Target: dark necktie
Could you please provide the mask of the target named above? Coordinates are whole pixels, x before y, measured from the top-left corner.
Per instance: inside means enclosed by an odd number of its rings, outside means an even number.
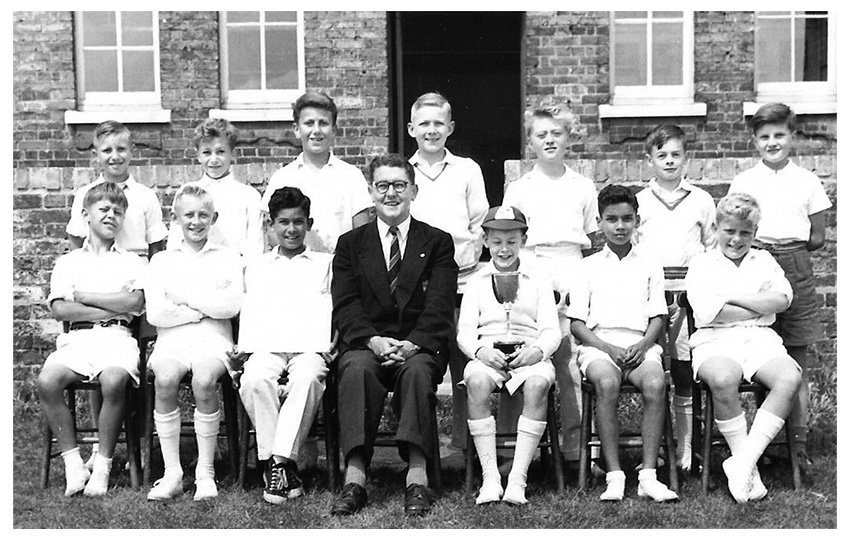
[[[394,299],[400,268],[400,249],[398,236],[399,232],[397,226],[390,226],[389,231],[393,238],[390,249],[390,255],[388,267],[388,272],[390,288],[390,291]]]

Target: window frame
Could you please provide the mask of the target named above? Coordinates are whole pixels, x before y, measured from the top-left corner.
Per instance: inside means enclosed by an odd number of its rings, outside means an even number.
[[[222,104],[222,109],[211,111],[211,115],[216,114],[243,120],[256,118],[265,120],[280,117],[275,112],[291,117],[291,109],[296,99],[304,93],[306,88],[305,43],[304,11],[296,11],[296,23],[287,23],[296,27],[296,35],[298,71],[298,87],[294,89],[270,90],[229,90],[228,85],[228,77],[227,12],[222,10],[219,14],[220,81]],[[263,56],[265,39],[263,31],[261,34],[261,56]],[[260,22],[255,24],[265,25],[265,19],[261,16]],[[264,70],[264,59],[262,59],[260,70]],[[251,110],[257,111],[252,115]]]
[[[837,35],[837,24],[834,11],[828,11],[825,17],[827,21],[827,81],[819,81],[759,82],[758,77],[759,48],[757,46],[759,40],[755,37],[758,30],[758,20],[761,12],[755,10],[753,27],[755,48],[754,78],[756,99],[757,103],[780,102],[791,104],[808,104],[810,109],[817,104],[821,104],[829,110],[828,104],[837,102]],[[787,19],[806,18],[797,16],[798,11],[790,11],[784,15],[766,15],[762,17],[774,19]],[[793,40],[791,54],[794,54]],[[795,25],[791,24],[792,33]]]
[[[694,11],[682,11],[681,21],[682,25],[683,81],[682,85],[615,85],[616,76],[615,71],[615,47],[617,19],[615,17],[615,11],[610,11],[610,44],[609,48],[610,62],[611,106],[680,106],[694,104]],[[647,70],[651,75],[652,65],[652,33],[647,31]],[[649,10],[646,17],[638,20],[642,24],[647,25],[650,30],[653,19]]]

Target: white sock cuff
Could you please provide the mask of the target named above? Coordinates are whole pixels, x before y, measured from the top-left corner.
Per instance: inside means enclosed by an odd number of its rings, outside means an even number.
[[[546,427],[546,421],[539,421],[527,418],[520,414],[517,424],[517,433],[526,433],[538,437],[542,436]]]
[[[175,420],[180,420],[180,413],[179,409],[175,409],[171,412],[167,413],[160,413],[154,409],[154,421],[158,423],[166,423],[171,422]]]
[[[743,412],[737,416],[731,419],[723,420],[714,419],[719,429],[722,432],[734,431],[740,427],[743,427],[746,433],[746,419]]]
[[[778,433],[785,423],[785,420],[778,416],[760,407],[756,412],[753,422],[753,426],[760,425],[767,425],[772,430],[774,430]]]
[[[217,410],[213,413],[207,414],[199,412],[196,407],[193,415],[194,421],[195,432],[197,436],[205,437],[209,437],[218,435],[221,415],[221,411]]]
[[[99,453],[95,456],[94,465],[94,470],[98,469],[100,467],[107,471],[111,470],[113,462],[113,458],[107,458]]]
[[[621,470],[617,470],[615,471],[611,471],[607,472],[606,477],[606,482],[617,480],[625,480],[626,478],[625,472]]]
[[[674,394],[672,398],[672,404],[674,408],[678,407],[685,408],[692,408],[693,404],[693,396],[682,396]]]
[[[474,420],[470,419],[467,420],[469,431],[472,436],[476,436],[487,435],[496,433],[496,423],[495,418],[492,416],[482,419],[478,419]]]
[[[650,479],[657,480],[657,476],[656,469],[641,469],[638,474],[638,480]]]
[[[82,460],[79,447],[74,447],[74,448],[64,452],[60,454],[63,459],[67,462],[71,460],[76,456],[76,457],[80,458],[80,462],[82,463]]]

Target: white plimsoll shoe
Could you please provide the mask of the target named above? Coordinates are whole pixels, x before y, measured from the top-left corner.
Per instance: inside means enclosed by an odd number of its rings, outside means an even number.
[[[721,464],[728,480],[728,487],[730,492],[737,503],[747,503],[752,485],[752,472],[744,469],[739,464],[735,457],[731,456]]]
[[[638,496],[648,498],[660,503],[678,500],[677,494],[655,478],[649,477],[639,479],[638,492]]]
[[[79,468],[68,471],[66,467],[66,487],[64,495],[68,497],[72,496],[84,490],[91,474],[86,468],[79,469]]]
[[[502,500],[507,503],[520,506],[529,503],[525,496],[525,491],[526,485],[515,482],[508,482]]]
[[[195,483],[196,485],[196,490],[194,496],[194,501],[202,501],[216,498],[218,495],[217,487],[214,479],[207,477],[208,478],[197,479]]]
[[[488,503],[497,502],[501,500],[504,494],[504,491],[499,481],[494,480],[492,481],[484,481],[476,498],[476,505],[480,505]]]
[[[598,498],[602,501],[621,501],[624,497],[626,477],[624,472],[620,470],[616,471],[606,473],[606,491]]]
[[[182,476],[179,478],[170,476],[166,476],[156,481],[153,485],[147,496],[147,500],[158,501],[171,499],[183,493],[183,487]]]
[[[761,478],[757,468],[754,468],[752,475],[752,485],[748,497],[748,501],[757,501],[762,499],[766,496],[768,492]]]

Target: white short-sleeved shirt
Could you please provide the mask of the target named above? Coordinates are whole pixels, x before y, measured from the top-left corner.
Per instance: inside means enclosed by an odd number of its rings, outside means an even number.
[[[263,235],[261,196],[258,191],[252,187],[235,179],[231,172],[219,179],[213,179],[205,175],[199,180],[191,183],[201,187],[211,194],[218,217],[216,222],[210,229],[209,240],[218,245],[232,248],[244,256],[262,253],[265,246]],[[178,246],[183,240],[183,232],[178,224],[172,223],[169,231],[168,246]]]
[[[781,170],[772,170],[761,161],[756,166],[739,174],[731,183],[728,193],[741,192],[746,193],[756,198],[760,206],[761,214],[756,239],[763,242],[777,244],[809,240],[811,228],[809,216],[827,209],[832,205],[819,179],[815,174],[800,167],[791,161]]]
[[[540,245],[555,246],[565,244],[571,244],[588,249],[592,243],[587,235],[598,230],[597,220],[598,214],[595,186],[591,180],[566,167],[564,175],[558,179],[553,180],[542,173],[536,164],[530,172],[508,185],[504,195],[503,204],[516,207],[526,216],[528,223],[528,238],[526,246],[530,248]]]
[[[578,276],[570,293],[571,299],[567,312],[569,318],[584,321],[591,332],[600,329],[623,329],[645,334],[651,318],[667,314],[667,306],[665,301],[663,268],[659,262],[643,254],[637,246],[633,246],[629,253],[621,260],[606,244],[602,250],[583,259],[580,264]]]
[[[552,286],[545,275],[541,274],[529,263],[520,260],[519,274],[519,286],[517,300],[513,305],[510,314],[512,334],[539,348],[545,359],[551,357],[561,343],[561,335]],[[504,338],[506,331],[506,316],[504,307],[497,300],[493,291],[492,277],[498,270],[490,261],[470,278],[461,305],[458,321],[458,346],[469,359],[474,359],[476,351],[483,346],[492,346],[495,340]]]
[[[470,158],[458,157],[447,150],[444,160],[429,168],[428,164],[421,159],[418,150],[409,160],[415,170],[415,182],[418,187],[417,197],[411,204],[411,215],[421,221],[449,233],[453,238],[455,249],[455,260],[460,270],[473,269],[477,264],[483,248],[481,225],[489,208],[482,171],[478,164]]]
[[[236,251],[208,241],[200,251],[194,252],[185,242],[158,253],[151,259],[145,284],[145,291],[148,322],[157,328],[156,350],[182,349],[188,345],[224,353],[232,346],[232,331],[229,319],[238,314],[241,307],[243,288],[242,259]],[[173,302],[171,296],[174,292],[186,298],[187,304]]]
[[[695,256],[691,261],[685,281],[689,303],[693,309],[696,328],[711,327],[716,328],[751,326],[769,326],[775,321],[775,314],[766,314],[753,319],[731,323],[712,323],[732,294],[753,294],[763,291],[775,291],[784,294],[790,303],[793,296],[792,290],[783,270],[768,251],[752,249],[744,256],[739,266],[724,256],[721,249],[717,248],[706,253]]]
[[[332,268],[332,255],[306,250],[290,259],[280,254],[276,246],[272,251],[249,260],[245,270],[245,296],[240,319],[239,349],[246,352],[300,353],[305,352],[325,352],[330,348],[332,305],[330,287]]]
[[[343,161],[331,154],[328,163],[316,173],[305,165],[302,152],[296,159],[273,174],[263,195],[262,202],[264,211],[268,211],[268,204],[275,190],[288,186],[298,188],[311,199],[311,216],[314,220],[313,226],[306,238],[306,245],[312,250],[320,252],[333,253],[339,236],[352,229],[352,219],[356,214],[373,205],[368,189],[368,185],[360,169]]]
[[[704,190],[683,179],[673,191],[665,191],[653,178],[646,188],[637,193],[638,207],[640,222],[634,239],[644,253],[658,259],[663,266],[687,266],[692,256],[713,248],[716,244],[716,208],[712,197]]]
[[[130,176],[125,182],[120,184],[124,189],[128,204],[123,225],[116,237],[116,243],[120,248],[138,253],[147,253],[149,244],[155,243],[165,239],[168,234],[168,230],[163,221],[161,205],[154,190],[137,182]],[[105,181],[102,175],[97,180],[78,189],[73,200],[70,219],[65,231],[71,235],[82,238],[88,236],[89,228],[82,214],[83,204],[86,195],[91,188]]]

